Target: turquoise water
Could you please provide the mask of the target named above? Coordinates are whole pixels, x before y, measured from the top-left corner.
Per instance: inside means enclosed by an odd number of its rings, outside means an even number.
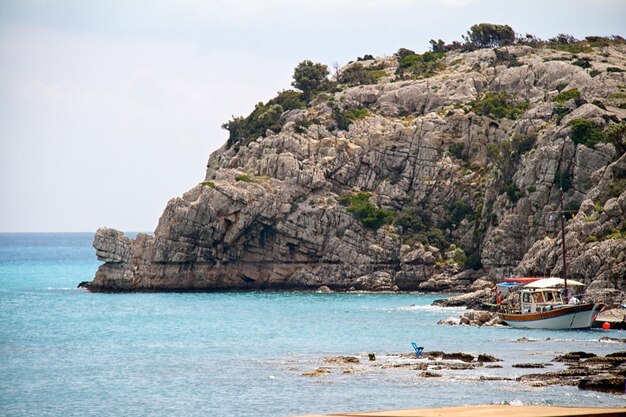
[[[509,367],[514,363],[547,361],[562,351],[583,350],[603,354],[626,349],[623,344],[599,342],[600,336],[626,337],[624,331],[530,331],[501,328],[448,327],[435,325],[440,319],[458,315],[461,310],[430,307],[436,296],[403,294],[222,293],[181,294],[91,294],[75,288],[78,283],[92,278],[98,265],[91,247],[92,234],[0,234],[0,416],[109,416],[132,415],[169,416],[272,416],[468,404],[511,403],[604,406],[625,405],[625,396],[577,391],[574,387],[535,388],[509,381],[479,382],[465,376],[482,375],[516,376],[529,371]],[[417,377],[417,372],[375,371],[346,375],[336,372],[311,379],[301,375],[322,365],[325,355],[364,355],[373,351],[382,362],[386,354],[410,352],[413,339],[430,351],[489,353],[504,359],[504,369],[482,369],[436,379]],[[515,342],[522,337],[542,339],[531,343]]]

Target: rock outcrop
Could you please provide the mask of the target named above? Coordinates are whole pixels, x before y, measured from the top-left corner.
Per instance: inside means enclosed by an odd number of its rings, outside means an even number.
[[[113,229],[98,229],[94,243],[101,265],[94,280],[84,285],[91,291],[192,291],[277,289],[379,290],[459,291],[484,289],[506,274],[560,275],[562,268],[559,231],[559,188],[564,188],[565,205],[576,215],[567,224],[566,242],[571,277],[589,284],[589,290],[613,290],[618,298],[626,288],[626,163],[624,131],[617,131],[612,140],[584,143],[574,136],[572,121],[588,120],[600,131],[625,124],[626,45],[617,43],[575,56],[566,52],[521,46],[499,48],[515,58],[516,65],[499,61],[494,50],[446,53],[444,68],[428,78],[394,81],[395,57],[379,60],[387,75],[374,85],[345,86],[312,100],[305,109],[287,111],[280,118],[280,130],[236,144],[229,142],[210,156],[205,180],[168,204],[153,235],[139,234],[133,241]],[[502,94],[524,104],[516,116],[499,116],[478,110],[487,93]],[[338,128],[335,115],[361,109],[347,130]],[[562,100],[559,92],[577,91],[576,99]],[[580,57],[588,58],[589,69],[576,64]]]

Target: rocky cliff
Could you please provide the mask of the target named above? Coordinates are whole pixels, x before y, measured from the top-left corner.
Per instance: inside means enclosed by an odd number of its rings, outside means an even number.
[[[562,271],[559,197],[561,188],[567,212],[566,239],[570,276],[619,298],[626,289],[626,104],[626,44],[612,42],[588,47],[581,52],[520,45],[470,51],[453,50],[431,56],[417,54],[364,60],[342,67],[331,87],[314,95],[300,108],[268,107],[278,111],[273,128],[252,137],[233,137],[209,158],[205,181],[168,203],[153,236],[142,234],[132,241],[114,229],[98,229],[94,242],[101,265],[94,280],[84,285],[91,291],[170,291],[276,289],[315,289],[323,285],[336,290],[461,290],[481,288],[508,274],[560,275]],[[425,70],[408,62],[436,62]],[[342,74],[361,74],[367,77],[342,78]]]

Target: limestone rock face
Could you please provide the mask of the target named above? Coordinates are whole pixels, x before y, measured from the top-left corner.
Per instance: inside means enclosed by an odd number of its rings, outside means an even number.
[[[123,233],[114,229],[106,228],[101,228],[97,230],[93,245],[96,249],[96,255],[99,260],[108,263],[117,264],[127,262],[130,260],[130,249],[131,243],[130,239],[124,236]]]
[[[482,290],[487,297],[493,283],[507,274],[560,275],[563,267],[559,233],[559,189],[563,187],[565,206],[577,214],[568,222],[566,240],[570,277],[586,282],[591,290],[611,289],[619,298],[626,289],[626,161],[624,136],[589,145],[573,142],[571,120],[589,119],[600,129],[621,125],[626,116],[620,92],[626,89],[626,72],[607,68],[626,69],[626,46],[612,45],[587,54],[593,68],[581,68],[570,53],[525,47],[502,47],[518,61],[516,65],[503,64],[493,50],[446,54],[446,68],[427,78],[395,81],[387,77],[377,84],[340,88],[338,92],[313,100],[306,109],[286,111],[280,118],[282,130],[219,149],[210,156],[204,181],[168,203],[153,235],[140,234],[132,241],[115,229],[98,229],[94,241],[97,257],[104,262],[87,288],[93,291],[190,291],[278,289],[466,291]],[[516,118],[477,114],[470,110],[487,93],[504,93],[527,104]],[[374,225],[357,215],[349,197],[363,194],[370,214],[387,213],[386,220]],[[353,120],[347,129],[339,129],[333,118],[336,112],[367,108],[367,116]],[[580,98],[562,103],[555,99],[561,91],[577,88]],[[388,74],[394,74],[394,58],[385,58]]]

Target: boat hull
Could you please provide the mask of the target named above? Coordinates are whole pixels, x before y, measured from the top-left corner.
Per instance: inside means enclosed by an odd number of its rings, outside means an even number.
[[[500,313],[499,316],[502,320],[512,327],[519,328],[544,329],[578,329],[589,328],[596,317],[603,307],[603,304],[579,304],[581,305],[565,306],[559,307],[549,311],[538,313],[510,314]]]

